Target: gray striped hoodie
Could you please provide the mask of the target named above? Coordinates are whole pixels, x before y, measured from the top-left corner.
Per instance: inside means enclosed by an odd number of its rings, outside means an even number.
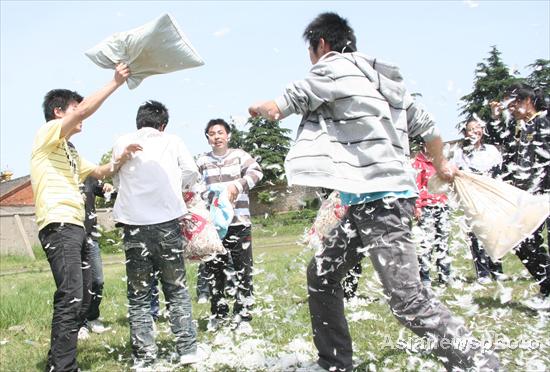
[[[427,142],[440,134],[430,115],[419,107],[404,86],[402,77],[397,67],[377,61],[360,53],[343,53],[331,52],[322,57],[311,69],[307,77],[288,86],[283,95],[275,100],[283,118],[293,113],[304,115],[297,131],[297,137],[285,160],[285,170],[289,184],[328,188],[356,194],[374,192],[417,190],[414,171],[409,160],[409,139],[420,134]]]

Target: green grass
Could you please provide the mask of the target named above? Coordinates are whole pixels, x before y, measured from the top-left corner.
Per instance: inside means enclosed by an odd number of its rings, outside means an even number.
[[[212,346],[214,352],[204,366],[205,370],[236,371],[292,370],[285,362],[292,358],[300,360],[314,360],[316,352],[313,345],[308,312],[305,268],[314,253],[294,243],[308,224],[307,220],[292,220],[292,216],[287,216],[286,222],[267,221],[261,226],[258,220],[253,232],[255,271],[254,285],[256,302],[252,324],[256,334],[250,336],[239,336],[228,330],[216,333],[206,332],[209,305],[196,303],[195,291],[197,263],[187,263],[188,282],[193,301],[193,315],[198,325],[199,342]],[[452,270],[459,279],[453,287],[434,286],[433,290],[456,313],[461,315],[470,329],[480,338],[487,331],[516,340],[526,338],[544,342],[535,350],[527,350],[506,348],[498,352],[507,370],[550,370],[548,314],[538,314],[523,307],[519,301],[537,292],[537,288],[517,258],[509,254],[504,261],[504,271],[513,278],[503,283],[495,283],[482,287],[475,283],[474,271],[463,245],[456,241],[452,246],[454,258]],[[0,282],[0,372],[38,371],[43,369],[48,348],[54,285],[46,260],[42,258],[36,261],[31,272],[5,275]],[[348,320],[353,338],[357,370],[441,370],[441,365],[431,357],[410,352],[396,346],[397,339],[412,340],[412,336],[392,316],[367,258],[364,262],[364,273],[360,283],[358,301],[347,306]],[[127,319],[127,305],[124,260],[122,253],[104,254],[105,291],[101,308],[103,321],[113,329],[102,335],[92,335],[90,340],[79,342],[79,365],[86,371],[128,371],[130,364],[129,331]],[[167,319],[161,318],[157,340],[162,355],[167,355],[172,345]],[[512,290],[511,301],[503,304],[499,301],[504,287]],[[472,305],[462,305],[457,296],[471,297]],[[29,263],[11,258],[10,268]],[[282,233],[280,229],[300,233]]]

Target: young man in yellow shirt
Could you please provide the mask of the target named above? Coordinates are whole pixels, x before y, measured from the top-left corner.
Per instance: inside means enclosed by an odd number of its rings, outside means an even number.
[[[51,336],[51,342],[46,371],[78,371],[76,357],[78,329],[90,301],[89,289],[91,272],[84,263],[88,260],[85,247],[86,234],[84,227],[84,200],[79,187],[88,174],[101,179],[114,173],[130,157],[132,152],[140,150],[141,146],[134,144],[127,146],[123,154],[113,163],[97,166],[79,157],[78,153],[69,140],[71,136],[82,131],[82,121],[92,115],[111,94],[125,82],[130,73],[128,65],[118,64],[113,79],[100,90],[84,99],[76,92],[63,89],[55,89],[46,94],[43,105],[46,123],[39,128],[34,140],[31,159],[31,177],[36,209],[36,219],[39,229],[39,238],[48,259],[56,285]]]

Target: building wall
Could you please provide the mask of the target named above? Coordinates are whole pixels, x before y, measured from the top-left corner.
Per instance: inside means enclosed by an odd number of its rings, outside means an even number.
[[[31,184],[30,183],[24,187],[11,195],[7,197],[0,202],[0,205],[17,205],[15,206],[24,205],[30,206],[34,205],[33,197],[33,193]]]

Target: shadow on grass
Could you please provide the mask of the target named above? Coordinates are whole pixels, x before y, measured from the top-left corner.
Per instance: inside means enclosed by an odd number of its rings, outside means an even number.
[[[534,315],[538,314],[538,312],[520,303],[521,302],[512,301],[502,304],[499,300],[491,297],[479,297],[474,299],[474,303],[478,304],[481,308],[503,308],[510,309],[525,313]]]

